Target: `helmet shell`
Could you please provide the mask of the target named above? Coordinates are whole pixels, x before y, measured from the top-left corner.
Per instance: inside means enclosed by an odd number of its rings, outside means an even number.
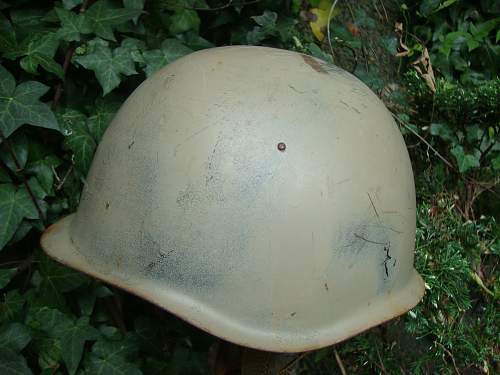
[[[403,139],[389,111],[370,89],[346,71],[304,54],[262,47],[224,47],[195,52],[170,64],[142,83],[122,106],[104,135],[91,166],[78,211],[50,227],[41,239],[44,251],[61,262],[141,296],[214,335],[245,346],[277,352],[296,352],[310,350],[333,344],[411,309],[423,295],[423,282],[413,267],[415,231],[415,195],[412,168]]]

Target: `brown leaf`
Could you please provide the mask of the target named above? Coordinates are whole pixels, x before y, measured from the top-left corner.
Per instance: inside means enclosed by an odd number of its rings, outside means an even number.
[[[415,69],[425,81],[427,85],[434,94],[436,91],[435,82],[435,78],[430,58],[428,51],[426,47],[424,47],[421,56],[412,63],[412,64]]]

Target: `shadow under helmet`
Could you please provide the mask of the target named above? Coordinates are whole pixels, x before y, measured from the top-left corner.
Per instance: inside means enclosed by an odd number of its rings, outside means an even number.
[[[154,303],[209,333],[244,346],[275,352],[301,352],[331,345],[408,311],[421,299],[424,289],[422,279],[413,267],[416,213],[413,174],[405,143],[389,111],[370,89],[348,72],[301,53],[261,47],[223,47],[196,52],[173,62],[142,83],[124,103],[104,135],[91,166],[77,212],[49,227],[40,240],[48,255],[69,266],[124,289]]]

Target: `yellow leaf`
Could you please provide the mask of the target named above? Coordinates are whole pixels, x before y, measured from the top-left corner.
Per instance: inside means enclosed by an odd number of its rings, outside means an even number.
[[[309,11],[312,16],[313,20],[309,23],[312,31],[317,40],[322,42],[325,37],[327,25],[331,18],[332,18],[341,12],[338,8],[333,10],[330,19],[328,18],[333,1],[329,0],[321,0],[317,8],[313,8]]]

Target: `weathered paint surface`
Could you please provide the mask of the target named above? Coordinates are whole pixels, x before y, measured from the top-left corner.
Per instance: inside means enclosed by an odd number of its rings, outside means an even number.
[[[42,238],[42,248],[59,261],[128,290],[168,310],[195,325],[229,341],[264,350],[289,352],[309,350],[332,344],[405,312],[419,301],[423,292],[422,281],[413,267],[415,224],[415,198],[412,170],[404,142],[389,112],[375,95],[357,79],[341,69],[300,54],[261,47],[228,47],[196,52],[169,65],[142,84],[125,103],[102,138],[90,171],[78,212],[50,228]]]

